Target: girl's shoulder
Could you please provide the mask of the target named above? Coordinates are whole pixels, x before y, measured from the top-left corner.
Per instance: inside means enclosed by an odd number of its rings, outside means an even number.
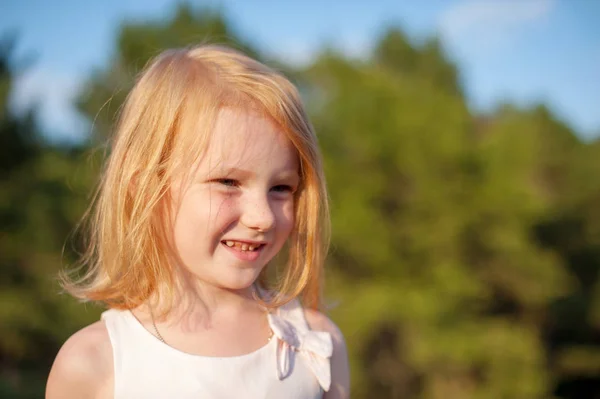
[[[112,397],[112,372],[113,368],[112,349],[107,329],[104,321],[98,321],[76,332],[63,344],[56,357],[49,375],[46,390],[46,398],[78,398],[85,397],[108,398]]]
[[[331,360],[331,386],[329,390],[323,398],[349,398],[350,378],[349,372],[347,348],[343,334],[336,324],[328,317],[319,311],[309,309],[304,309],[304,315],[311,330],[327,332],[331,335],[333,348]]]
[[[303,309],[305,318],[311,330],[327,332],[331,334],[335,345],[336,340],[344,341],[343,335],[341,331],[338,327],[329,317],[322,313],[316,310],[310,309]]]
[[[329,332],[331,335],[335,345],[335,340],[343,342],[344,339],[341,331],[333,321],[327,316],[321,312],[313,309],[303,307],[298,299],[295,299],[279,308],[277,312],[285,314],[288,317],[302,320],[306,322],[309,329],[314,331]]]

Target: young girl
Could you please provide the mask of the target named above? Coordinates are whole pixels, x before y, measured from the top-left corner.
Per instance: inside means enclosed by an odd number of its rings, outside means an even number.
[[[348,398],[349,378],[346,349],[341,332],[328,318],[318,312],[323,262],[326,250],[328,211],[325,185],[317,141],[295,87],[280,74],[232,49],[207,45],[192,48],[166,51],[154,60],[141,75],[125,103],[93,213],[90,247],[84,261],[90,270],[78,279],[64,279],[65,289],[82,300],[103,302],[108,308],[99,321],[75,333],[60,349],[49,376],[46,398]],[[280,251],[284,265],[279,271],[272,260]]]

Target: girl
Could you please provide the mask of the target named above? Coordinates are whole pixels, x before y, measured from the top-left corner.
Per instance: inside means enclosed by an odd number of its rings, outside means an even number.
[[[77,298],[103,302],[110,308],[102,314],[101,320],[75,333],[60,349],[48,379],[46,398],[348,398],[349,378],[346,349],[340,330],[319,311],[322,266],[326,251],[328,212],[325,184],[316,138],[294,85],[278,73],[236,51],[223,47],[208,45],[191,48],[166,51],[149,64],[136,83],[123,108],[112,149],[93,214],[90,247],[84,259],[90,270],[78,279],[63,278],[64,287]],[[286,265],[278,271],[272,261],[281,250]]]

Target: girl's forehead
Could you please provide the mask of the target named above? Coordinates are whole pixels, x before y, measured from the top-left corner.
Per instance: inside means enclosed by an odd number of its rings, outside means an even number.
[[[261,164],[268,163],[277,168],[297,168],[298,162],[297,151],[282,129],[269,118],[262,115],[256,111],[231,108],[222,108],[218,113],[213,129],[210,135],[205,154],[200,161],[204,163],[208,163],[213,167],[223,167],[248,164]]]

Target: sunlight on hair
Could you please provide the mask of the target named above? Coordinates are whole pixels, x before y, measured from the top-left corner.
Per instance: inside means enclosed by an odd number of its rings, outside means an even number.
[[[112,143],[110,156],[97,195],[86,217],[89,225],[89,242],[81,264],[85,271],[62,275],[63,288],[80,299],[103,302],[113,309],[133,309],[155,296],[171,301],[175,283],[169,211],[169,189],[174,178],[186,173],[202,155],[207,146],[219,110],[225,107],[253,110],[269,118],[280,127],[297,151],[300,161],[301,184],[296,194],[294,227],[288,241],[283,271],[273,279],[269,264],[263,271],[258,281],[275,295],[264,298],[266,306],[276,308],[300,295],[305,308],[320,309],[322,270],[329,239],[329,213],[324,175],[316,137],[296,89],[284,76],[237,51],[216,45],[203,45],[189,48],[168,50],[159,55],[142,71],[121,112]]]

